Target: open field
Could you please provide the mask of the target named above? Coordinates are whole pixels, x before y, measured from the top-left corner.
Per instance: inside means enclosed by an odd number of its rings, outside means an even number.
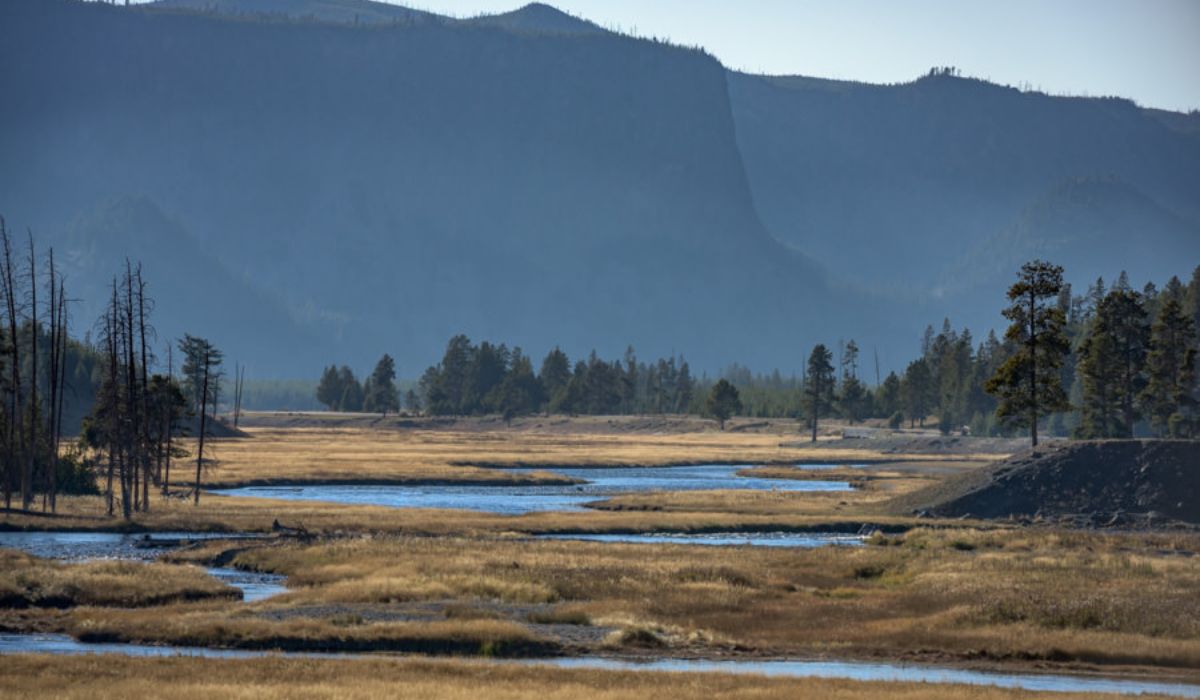
[[[39,694],[68,699],[156,697],[168,690],[176,700],[210,700],[216,698],[292,699],[297,698],[375,698],[399,696],[435,700],[460,700],[483,697],[498,700],[538,697],[548,700],[610,700],[713,697],[724,700],[789,700],[802,697],[835,700],[864,700],[885,697],[901,700],[1027,700],[1035,698],[1115,700],[1116,695],[1046,693],[959,685],[935,685],[912,683],[881,683],[818,679],[771,679],[753,676],[578,670],[496,665],[485,662],[417,659],[403,660],[331,660],[279,659],[219,660],[188,658],[142,658],[14,656],[5,659],[4,681],[0,685],[0,698],[21,698]]]
[[[528,419],[510,429],[497,421],[466,420],[444,426],[431,420],[412,422],[412,427],[390,429],[362,426],[364,419],[358,416],[350,427],[323,426],[320,419],[305,419],[303,427],[246,427],[247,438],[213,439],[210,443],[220,464],[202,479],[207,487],[264,484],[328,482],[386,483],[535,483],[554,483],[550,475],[516,475],[487,467],[529,467],[547,469],[575,466],[654,466],[707,463],[750,464],[916,462],[984,462],[1003,457],[1005,452],[963,453],[896,451],[890,442],[828,440],[796,443],[795,422],[780,423],[771,431],[696,430],[688,432],[643,431],[635,419],[541,419],[555,427],[549,431]]]
[[[185,498],[153,499],[149,513],[136,513],[129,524],[108,518],[100,497],[60,497],[58,516],[0,512],[0,528],[240,531],[268,532],[275,520],[315,532],[366,531],[417,534],[584,532],[779,528],[856,530],[862,523],[905,526],[919,522],[905,515],[886,512],[878,506],[892,496],[926,486],[945,475],[972,469],[1004,456],[989,444],[986,452],[921,450],[927,438],[908,436],[901,440],[827,440],[790,444],[796,436],[794,421],[762,422],[767,428],[719,432],[709,422],[694,418],[665,420],[665,427],[696,424],[696,431],[663,433],[644,426],[664,427],[653,419],[554,418],[544,428],[528,419],[506,430],[502,422],[474,419],[452,422],[448,428],[428,419],[414,428],[365,428],[362,414],[340,419],[303,414],[303,428],[247,427],[249,437],[211,440],[219,465],[206,474],[208,487],[254,484],[357,483],[511,485],[572,483],[552,473],[555,466],[650,466],[705,463],[761,464],[762,476],[845,479],[862,488],[838,493],[739,492],[735,491],[644,494],[613,499],[591,512],[539,513],[510,517],[465,511],[428,511],[204,495],[198,508]],[[796,463],[870,466],[816,473],[787,468]],[[181,460],[174,466],[174,489],[193,466]],[[540,469],[541,473],[515,474],[492,467],[525,466]],[[353,427],[310,427],[321,423],[352,420]]]
[[[799,443],[775,425],[740,431],[697,430],[659,434],[619,422],[604,429],[588,418],[576,432],[525,425],[508,430],[479,421],[446,428],[250,427],[248,438],[215,440],[221,465],[208,483],[346,482],[501,483],[499,466],[648,465],[691,463],[747,463],[746,473],[774,478],[850,480],[852,492],[666,491],[613,496],[579,512],[544,512],[513,516],[469,511],[425,510],[204,495],[198,507],[180,498],[157,499],[125,527],[134,530],[270,531],[275,520],[306,529],[315,538],[212,542],[168,554],[170,564],[126,565],[124,591],[164,591],[163,599],[98,595],[95,571],[122,565],[61,565],[24,558],[14,569],[62,578],[75,595],[59,609],[13,608],[0,612],[0,629],[67,633],[83,640],[287,650],[379,650],[462,655],[680,655],[707,658],[819,658],[926,662],[1014,670],[1093,672],[1196,681],[1200,675],[1200,536],[1193,531],[1163,532],[1064,530],[994,521],[913,517],[890,506],[900,499],[996,460],[1003,445],[917,436]],[[780,530],[856,532],[864,524],[885,527],[864,546],[805,549],[629,544],[530,539],[537,534]],[[507,668],[503,693],[627,697],[659,693],[671,683],[652,675]],[[202,570],[177,563],[225,566],[287,575],[288,593],[255,603],[235,604],[177,593]],[[295,677],[265,677],[254,661],[139,661],[187,675],[195,668],[194,692],[222,692],[198,675],[208,664],[227,664],[257,680],[254,696],[321,696],[339,671],[361,662],[310,662],[313,686]],[[688,676],[731,697],[786,697],[800,689],[836,697],[868,697],[879,690],[864,684]],[[59,516],[4,513],[0,527],[47,529],[115,529],[98,497],[61,498]],[[474,665],[397,662],[386,670],[439,698],[471,694]],[[90,696],[134,692],[134,680],[111,674],[99,677]],[[1029,697],[1005,691],[939,688],[948,697]],[[819,471],[793,468],[797,461],[840,465]],[[889,696],[917,690],[888,684]]]
[[[289,593],[246,606],[199,602],[148,609],[85,607],[33,617],[28,613],[0,616],[3,626],[69,633],[81,639],[245,648],[385,650],[514,655],[602,653],[772,657],[824,657],[913,661],[1149,673],[1162,677],[1200,678],[1200,538],[1192,534],[1068,533],[1022,529],[914,530],[899,536],[876,535],[865,547],[798,550],[460,538],[362,537],[316,542],[211,543],[170,557],[175,560],[222,564],[288,575]]]

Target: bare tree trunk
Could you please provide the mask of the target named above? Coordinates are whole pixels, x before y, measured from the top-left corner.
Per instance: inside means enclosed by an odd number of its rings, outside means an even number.
[[[150,509],[149,492],[149,483],[151,479],[150,443],[149,434],[149,415],[147,399],[149,391],[148,376],[148,356],[146,338],[145,311],[145,285],[141,273],[140,262],[136,269],[138,329],[140,342],[141,369],[140,404],[140,428],[139,434],[142,471],[142,504],[144,512]]]
[[[47,469],[46,490],[43,497],[43,511],[48,498],[51,510],[54,510],[57,476],[56,428],[55,423],[58,413],[59,361],[59,331],[58,306],[53,248],[49,252],[49,340],[50,344],[49,365],[49,399],[47,415]]]
[[[131,264],[126,258],[124,322],[125,328],[126,395],[128,422],[128,433],[125,441],[131,479],[134,503],[134,510],[140,510],[140,451],[137,444],[140,436],[140,422],[137,408],[137,372],[134,356],[134,342],[135,338],[133,280]]]
[[[37,381],[38,359],[37,338],[38,334],[37,309],[36,260],[32,233],[28,232],[30,289],[32,306],[30,331],[31,343],[30,400],[28,414],[29,447],[22,477],[22,502],[24,510],[30,510],[33,498],[33,482],[38,446],[38,385]]]
[[[4,485],[5,507],[10,509],[15,475],[20,469],[22,443],[21,416],[23,412],[20,376],[20,354],[18,334],[17,306],[15,288],[15,274],[12,257],[11,239],[0,218],[0,241],[3,247],[4,261],[2,280],[5,303],[8,320],[10,368],[10,397],[9,420],[7,440],[8,452],[6,462]]]
[[[120,393],[121,372],[119,359],[122,351],[128,349],[128,340],[125,336],[124,312],[121,306],[117,286],[118,280],[114,278],[112,296],[111,325],[113,338],[110,357],[111,385],[112,440],[110,454],[115,452],[122,494],[122,515],[128,521],[131,517],[131,480],[128,445],[128,431],[127,427],[128,415],[122,416],[122,409]]]
[[[817,440],[819,415],[820,411],[820,397],[822,390],[821,384],[819,378],[814,378],[814,392],[812,404],[812,421],[811,442],[816,442]]]
[[[203,382],[201,396],[200,424],[199,428],[194,499],[194,505],[199,505],[203,458],[204,442],[206,426],[208,388],[210,365],[210,353],[206,350],[203,362]]]
[[[58,336],[60,348],[58,354],[60,366],[58,373],[58,380],[59,384],[57,392],[58,397],[57,412],[55,417],[53,439],[54,471],[57,472],[59,449],[61,441],[65,398],[68,339],[68,315],[65,294],[65,287],[60,277],[58,299],[60,308],[58,314],[60,329]],[[57,480],[57,474],[51,496],[51,511],[56,513]]]
[[[243,391],[245,367],[235,365],[235,391],[234,414],[234,428],[237,429],[239,422],[241,410]]]
[[[1031,377],[1030,395],[1031,445],[1034,449],[1038,444],[1038,399],[1036,341],[1036,295],[1031,289],[1029,299],[1029,342]]]
[[[165,440],[166,444],[165,455],[165,468],[162,488],[164,496],[168,495],[170,486],[170,474],[172,443],[174,405],[169,405],[165,413]],[[168,370],[167,377],[169,383],[174,381],[173,374],[173,361],[172,348],[168,344]]]

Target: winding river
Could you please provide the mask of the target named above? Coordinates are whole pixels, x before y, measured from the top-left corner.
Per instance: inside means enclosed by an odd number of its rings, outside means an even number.
[[[350,485],[320,484],[296,486],[255,486],[214,490],[219,494],[293,500],[318,501],[403,508],[432,508],[463,509],[510,515],[549,511],[580,511],[585,503],[624,494],[664,491],[731,490],[832,492],[850,490],[851,486],[845,481],[774,479],[736,474],[751,465],[717,465],[667,467],[579,468],[553,468],[552,472],[584,482],[570,485],[530,485],[512,486],[462,485]],[[533,469],[507,469],[514,474],[530,473]]]
[[[805,660],[709,660],[666,658],[649,661],[608,657],[585,656],[544,659],[490,660],[477,663],[605,670],[751,674],[792,678],[834,678],[864,681],[894,681],[945,684],[949,683],[1043,691],[1126,694],[1131,695],[1154,693],[1183,698],[1200,698],[1200,685],[1178,684],[1149,680],[1022,673],[1005,673],[923,665]],[[82,643],[64,635],[41,634],[31,635],[0,634],[0,654],[26,653],[73,654],[120,654],[139,657],[182,656],[213,658],[250,658],[276,656],[295,656],[307,658],[339,659],[389,656],[384,654],[295,653],[109,643]]]

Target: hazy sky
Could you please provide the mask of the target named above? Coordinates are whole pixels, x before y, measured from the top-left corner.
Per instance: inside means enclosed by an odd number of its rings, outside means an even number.
[[[1200,109],[1200,0],[824,0],[556,0],[550,4],[603,25],[705,47],[729,67],[757,72],[789,73],[880,82],[907,81],[935,65],[955,65],[966,74],[1014,85],[1028,84],[1050,92],[1131,97],[1143,105],[1183,110]],[[459,16],[506,11],[523,4],[526,0],[419,0],[403,4]]]

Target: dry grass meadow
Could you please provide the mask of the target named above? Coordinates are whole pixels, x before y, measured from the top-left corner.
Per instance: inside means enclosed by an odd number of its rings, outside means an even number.
[[[308,481],[493,481],[509,476],[498,466],[643,465],[720,462],[758,464],[749,471],[778,478],[813,478],[790,462],[870,465],[823,470],[817,477],[853,481],[851,492],[708,491],[644,493],[612,498],[584,511],[506,516],[466,511],[435,511],[204,495],[198,508],[179,498],[157,499],[126,528],[141,530],[269,531],[274,520],[306,528],[316,538],[213,542],[173,553],[159,564],[59,564],[1,552],[0,595],[12,600],[0,613],[0,630],[63,632],[85,640],[289,650],[400,651],[433,654],[508,656],[602,654],[719,657],[809,657],[949,663],[1018,670],[1045,669],[1200,681],[1200,534],[1096,532],[973,521],[933,521],[889,513],[888,501],[995,458],[995,453],[868,450],[853,441],[801,445],[785,430],[607,432],[590,423],[585,430],[500,428],[381,430],[353,426],[251,427],[248,438],[216,440],[220,468],[208,475],[208,484]],[[490,697],[797,697],[1030,697],[1032,693],[975,688],[539,669],[452,661],[152,660],[10,657],[0,693],[19,696],[46,663],[60,664],[54,694],[64,697],[105,697],[144,692],[159,678],[173,678],[173,696],[374,697],[401,686],[415,697],[474,697],[485,677]],[[863,522],[889,527],[862,546],[803,549],[626,544],[531,539],[540,533],[855,529]],[[193,564],[213,564],[287,575],[288,593],[248,605],[219,599],[228,592]],[[45,529],[114,529],[97,497],[62,498],[59,516],[4,514],[0,526]],[[132,663],[147,670],[141,674],[122,673]]]
[[[830,679],[784,679],[734,675],[596,671],[498,665],[486,662],[420,659],[400,660],[313,660],[282,658],[223,660],[187,658],[141,658],[24,656],[6,658],[0,698],[22,698],[40,694],[69,700],[117,699],[169,696],[176,700],[210,700],[214,698],[277,700],[341,698],[356,700],[397,697],[437,700],[516,700],[536,697],[545,700],[660,700],[664,698],[712,698],[718,700],[791,700],[797,697],[833,700],[872,700],[883,697],[899,700],[1027,700],[1035,698],[1116,700],[1116,695],[1047,693],[958,685],[934,685],[911,683],[872,683]]]

